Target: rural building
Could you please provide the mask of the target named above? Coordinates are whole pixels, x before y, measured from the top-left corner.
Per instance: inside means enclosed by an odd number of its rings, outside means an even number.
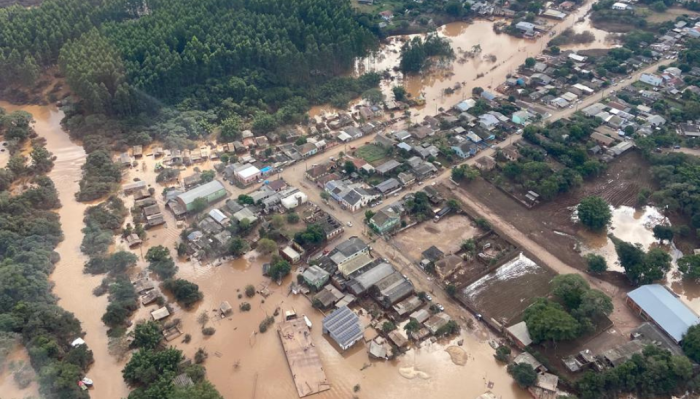
[[[280,251],[280,255],[285,259],[291,263],[293,264],[298,262],[301,258],[301,254],[300,254],[290,246],[286,247]]]
[[[235,166],[234,171],[234,178],[239,182],[244,185],[252,184],[258,180],[261,176],[261,172],[258,168],[250,164],[241,165]]]
[[[346,350],[354,345],[358,341],[362,339],[363,335],[362,329],[360,325],[359,317],[351,310],[346,305],[334,311],[323,319],[322,324],[324,333],[329,334],[332,339],[339,345],[342,350]]]
[[[281,200],[281,204],[288,210],[293,209],[307,202],[308,201],[308,197],[305,193],[301,192],[297,192],[293,194],[286,197]]]
[[[643,73],[640,77],[639,81],[646,83],[655,87],[662,85],[663,81],[663,80],[660,76],[653,74],[647,73]]]
[[[525,22],[526,21],[521,21],[516,24],[515,28],[525,34],[529,34],[530,35],[534,34],[535,26],[533,23]]]
[[[209,204],[224,197],[228,194],[222,183],[217,180],[210,181],[212,182],[204,184],[177,196],[176,199],[177,203],[188,212],[192,210],[194,201],[198,198],[205,198]]]
[[[609,151],[613,156],[617,156],[621,155],[634,147],[634,143],[626,141],[625,142],[621,142],[614,146],[609,149]]]
[[[558,382],[559,377],[553,374],[547,373],[540,373],[534,385],[528,388],[529,393],[536,399],[555,399],[559,397],[557,388]]]
[[[512,118],[512,122],[519,125],[524,125],[522,126],[529,124],[534,117],[535,116],[531,113],[525,110],[521,110],[514,113],[513,112]]]
[[[506,328],[506,334],[521,350],[528,346],[533,342],[530,335],[525,321],[523,321]]]
[[[374,287],[375,293],[375,298],[382,306],[386,308],[390,307],[396,303],[410,295],[414,292],[414,288],[410,281],[403,277],[401,273],[397,271],[379,281]]]
[[[700,125],[694,125],[690,124],[682,123],[678,125],[678,129],[677,130],[678,134],[689,137],[700,137]]]
[[[478,159],[477,160],[475,164],[476,168],[482,171],[489,171],[493,170],[496,166],[496,162],[492,157],[488,156],[485,156]]]
[[[528,364],[537,372],[546,372],[547,368],[541,363],[531,354],[527,352],[524,352],[514,358],[513,363],[516,364]]]
[[[451,319],[449,315],[445,313],[439,313],[434,315],[427,320],[426,320],[424,324],[432,334],[435,334],[439,329],[447,324]]]
[[[209,212],[209,216],[216,222],[223,227],[226,227],[230,222],[229,218],[222,212],[218,209],[213,209]]]
[[[390,178],[375,186],[375,188],[383,195],[381,196],[386,196],[398,191],[401,189],[401,185],[399,181],[394,178]]]
[[[138,182],[129,183],[124,185],[123,188],[124,195],[129,195],[139,191],[146,188],[147,186],[146,182],[144,181],[136,181]]]
[[[346,286],[349,292],[357,296],[361,295],[366,292],[384,278],[394,273],[395,269],[388,263],[382,262],[361,274],[355,277],[355,278],[348,282]]]
[[[699,323],[700,318],[678,298],[671,293],[668,289],[661,285],[657,284],[650,284],[638,288],[628,293],[626,303],[643,318],[653,323],[668,335],[676,343],[680,343],[684,335],[690,327]]]
[[[397,313],[401,317],[409,313],[414,311],[423,305],[423,301],[416,296],[412,296],[400,302],[393,306],[393,308]]]
[[[321,308],[325,309],[329,308],[336,303],[341,300],[345,295],[332,285],[326,285],[323,289],[318,292],[313,298],[313,302],[317,302],[320,303]]]
[[[617,2],[613,4],[611,8],[614,10],[619,11],[626,11],[632,8],[631,7],[629,4],[628,4],[620,2]]]
[[[328,272],[318,266],[314,265],[305,270],[302,276],[306,284],[318,290],[322,287],[328,282],[330,275]]]
[[[455,152],[458,157],[465,159],[471,157],[477,153],[477,147],[469,142],[465,142],[458,145],[451,147]]]
[[[378,211],[370,220],[370,225],[375,229],[381,234],[387,233],[396,227],[400,222],[400,213],[395,210],[393,206],[388,206]]]
[[[199,173],[195,173],[195,174],[183,178],[183,182],[185,189],[189,189],[201,183],[201,174]]]
[[[390,160],[380,165],[375,168],[378,174],[383,175],[392,171],[401,166],[401,163],[393,159]]]
[[[424,309],[419,309],[421,310],[417,310],[410,314],[409,319],[414,319],[419,323],[423,323],[430,318],[430,313],[428,310]]]

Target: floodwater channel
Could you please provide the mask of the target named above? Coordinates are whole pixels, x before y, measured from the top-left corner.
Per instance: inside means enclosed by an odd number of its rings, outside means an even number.
[[[248,283],[260,288],[270,283],[261,274],[262,263],[269,259],[252,253],[247,257],[215,266],[180,260],[178,276],[196,282],[205,295],[204,300],[193,309],[185,311],[176,307],[172,318],[181,318],[184,332],[192,334],[192,341],[186,344],[177,339],[168,343],[183,350],[190,358],[200,346],[210,354],[206,364],[208,376],[225,398],[297,398],[296,391],[275,327],[264,334],[256,333],[259,323],[278,308],[283,311],[292,308],[299,314],[306,314],[313,322],[312,334],[332,386],[331,390],[319,394],[318,398],[346,398],[354,395],[355,386],[360,385],[358,394],[379,395],[389,399],[416,396],[451,398],[472,398],[486,392],[493,392],[498,397],[524,399],[528,395],[517,387],[502,365],[494,360],[492,347],[465,329],[461,335],[450,342],[426,342],[394,361],[370,361],[364,342],[343,353],[320,332],[322,314],[312,308],[309,300],[301,296],[288,295],[289,285],[296,275],[289,276],[282,286],[270,285],[271,295],[265,299],[258,295],[250,299],[238,298]],[[17,106],[1,101],[0,106],[11,112],[21,109],[31,113],[35,120],[34,128],[39,135],[47,139],[47,147],[57,158],[50,176],[56,184],[62,204],[59,212],[65,239],[56,249],[61,257],[51,278],[60,306],[76,315],[86,333],[85,339],[94,353],[95,361],[88,374],[96,383],[90,394],[93,398],[116,399],[127,397],[129,390],[120,377],[124,362],[110,355],[106,328],[100,319],[107,305],[107,296],[96,297],[91,293],[103,277],[82,274],[85,258],[79,248],[82,240],[83,212],[88,205],[79,203],[75,199],[85,154],[81,146],[71,141],[59,124],[64,114],[52,106]],[[169,213],[165,211],[167,226],[151,230],[143,248],[134,251],[140,258],[139,267],[145,266],[142,256],[150,246],[161,244],[172,249],[179,238],[180,231]],[[131,181],[137,177],[155,187],[155,159],[144,155],[145,168],[132,168],[123,181]],[[467,360],[465,365],[455,365],[446,349],[462,339]],[[211,315],[208,324],[218,330],[214,336],[206,337],[201,333],[197,318],[203,311]],[[228,300],[234,308],[234,314],[224,319],[217,317],[219,302]],[[154,305],[138,310],[133,320],[148,319]],[[243,301],[251,302],[251,312],[240,312],[238,306]],[[37,392],[31,388],[16,393],[22,397]],[[10,378],[2,378],[0,388],[13,384]],[[198,164],[199,169],[208,169],[210,164]],[[124,248],[117,237],[115,248]],[[191,174],[193,168],[188,168],[181,176]],[[227,186],[234,196],[237,189]],[[124,198],[128,207],[132,198]]]
[[[438,28],[437,34],[450,40],[456,56],[455,60],[448,65],[433,69],[423,74],[406,76],[402,73],[394,70],[400,63],[400,49],[404,42],[418,35],[393,36],[386,39],[375,54],[357,61],[354,73],[356,76],[366,72],[381,72],[386,70],[390,72],[391,80],[382,80],[381,89],[387,98],[393,98],[391,91],[392,86],[403,86],[412,97],[416,98],[422,95],[426,102],[424,106],[411,108],[413,122],[421,122],[425,116],[437,114],[441,108],[446,109],[463,99],[471,97],[471,91],[475,86],[493,91],[506,80],[507,75],[516,73],[519,66],[523,64],[526,58],[538,56],[552,38],[547,33],[534,40],[528,40],[511,36],[504,33],[496,34],[493,30],[493,22],[485,20],[476,20],[471,22],[453,22]],[[606,40],[608,32],[593,28],[587,15],[593,2],[589,2],[560,22],[548,20],[548,24],[556,24],[552,29],[558,33],[571,26],[576,31],[590,30],[597,38],[593,43],[568,45],[561,48],[568,50],[575,50],[596,48],[603,49],[614,47],[614,43]],[[311,117],[338,111],[328,105],[312,107],[309,113]],[[468,53],[473,51],[478,44],[481,50],[472,57]],[[352,102],[351,107],[362,101],[358,99]],[[577,23],[581,17],[585,17],[584,23]],[[448,95],[446,90],[452,91]]]

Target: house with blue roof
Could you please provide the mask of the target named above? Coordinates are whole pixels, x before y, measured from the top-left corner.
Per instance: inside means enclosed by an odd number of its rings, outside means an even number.
[[[465,142],[451,147],[459,157],[465,159],[475,155],[477,152],[477,148],[473,144],[468,142]]]
[[[626,301],[627,305],[644,319],[649,321],[655,325],[671,338],[675,343],[679,344],[690,327],[700,323],[700,317],[667,288],[659,284],[651,284],[642,286],[628,293]]]

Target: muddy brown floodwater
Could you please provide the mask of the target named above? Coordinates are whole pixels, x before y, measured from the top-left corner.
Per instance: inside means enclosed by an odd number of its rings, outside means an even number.
[[[57,248],[60,258],[50,279],[54,284],[54,293],[59,299],[59,305],[74,314],[79,319],[86,334],[85,340],[94,354],[95,362],[87,375],[97,383],[91,393],[93,398],[125,398],[129,392],[121,377],[122,365],[109,355],[108,348],[107,329],[101,321],[101,317],[107,307],[107,296],[99,297],[92,296],[92,289],[98,285],[103,277],[86,275],[81,272],[86,258],[79,250],[83,235],[83,213],[87,205],[77,202],[74,195],[78,191],[82,165],[86,156],[82,146],[71,141],[68,135],[61,127],[60,122],[64,115],[61,111],[52,106],[17,106],[0,100],[0,106],[8,111],[23,110],[32,114],[35,121],[34,128],[38,135],[46,139],[46,148],[57,157],[54,167],[49,176],[53,181],[58,191],[62,206],[58,211],[60,217],[64,239]]]
[[[441,36],[449,39],[455,52],[456,58],[450,65],[443,68],[437,68],[427,73],[406,76],[392,69],[399,65],[401,47],[403,42],[419,35],[393,36],[388,38],[375,55],[357,61],[354,74],[358,75],[365,72],[390,70],[391,81],[382,80],[381,89],[387,97],[392,98],[391,86],[402,85],[414,98],[422,94],[427,102],[425,106],[411,108],[413,122],[421,121],[427,115],[433,115],[438,113],[439,108],[449,108],[459,101],[471,96],[471,91],[475,86],[494,91],[496,87],[505,82],[507,75],[515,73],[528,57],[534,57],[540,54],[552,37],[546,34],[535,40],[527,40],[504,34],[496,34],[493,30],[493,22],[481,20],[470,22],[454,22],[438,28],[437,33]],[[606,41],[607,32],[593,28],[586,17],[585,23],[576,23],[578,19],[587,14],[593,2],[592,0],[560,22],[546,21],[551,24],[556,24],[552,29],[560,32],[569,26],[577,30],[590,30],[596,37],[594,43],[565,46],[567,50],[614,47],[613,43]],[[314,106],[309,112],[310,117],[336,112],[331,106]],[[478,44],[482,51],[472,58],[464,57],[465,52],[470,52]],[[445,94],[445,89],[452,89],[461,86],[451,94]],[[362,100],[356,99],[351,105],[355,105]]]

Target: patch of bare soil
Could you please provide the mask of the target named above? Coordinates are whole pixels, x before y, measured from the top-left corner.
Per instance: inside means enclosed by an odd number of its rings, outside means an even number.
[[[450,355],[452,362],[456,365],[462,366],[466,364],[468,359],[468,355],[466,351],[462,348],[457,346],[450,346],[444,350]]]

